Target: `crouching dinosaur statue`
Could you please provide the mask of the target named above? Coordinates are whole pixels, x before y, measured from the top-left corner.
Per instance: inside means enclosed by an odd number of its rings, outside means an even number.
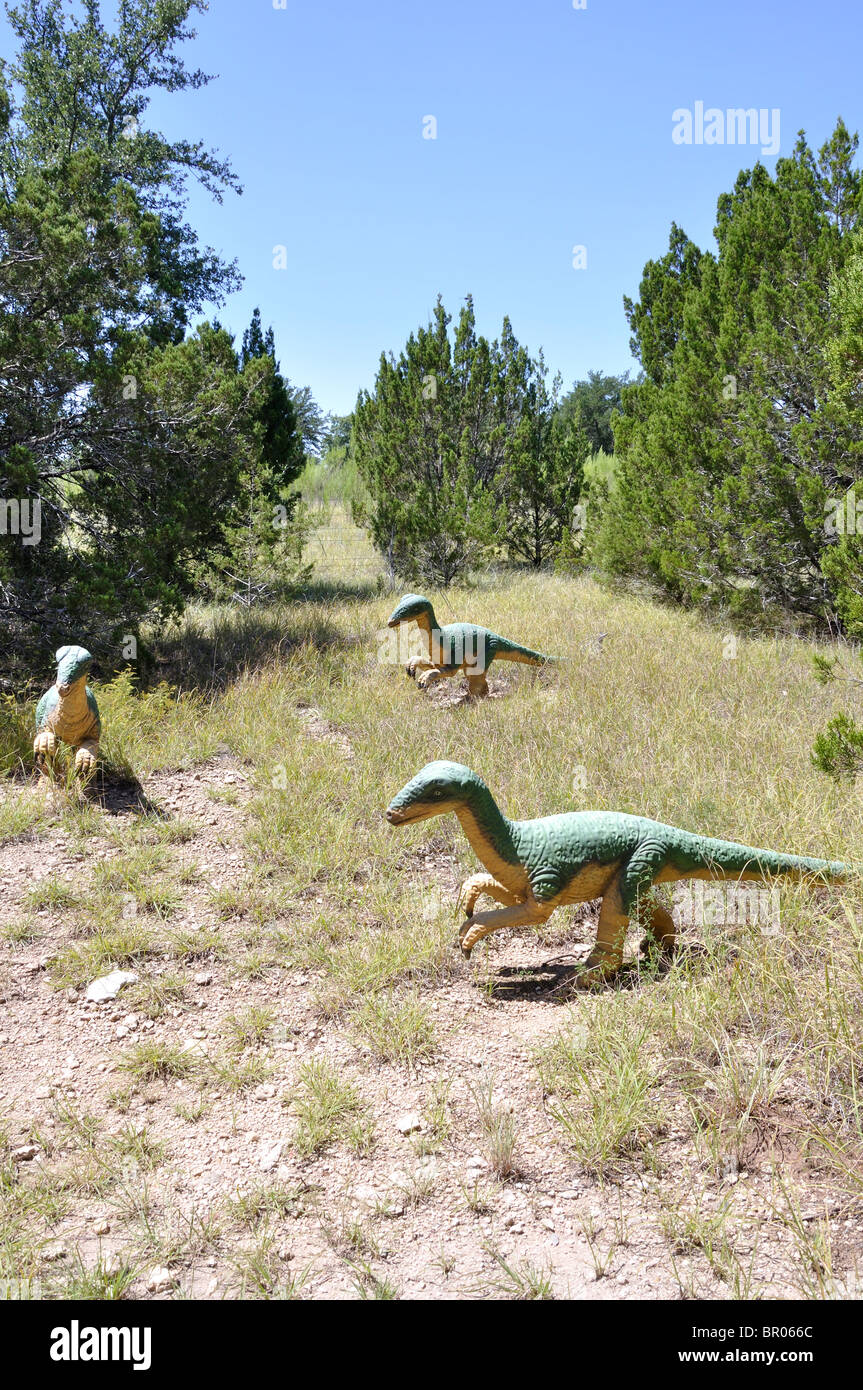
[[[89,778],[95,770],[101,730],[99,712],[95,696],[86,683],[93,659],[88,651],[78,646],[65,646],[56,651],[57,671],[56,682],[41,699],[37,707],[34,749],[36,764],[44,774],[51,770],[60,741],[69,745],[75,750],[75,770],[81,777]]]
[[[415,620],[423,636],[426,656],[412,657],[405,668],[424,690],[445,678],[455,676],[462,670],[467,678],[470,696],[477,699],[488,694],[487,671],[495,658],[540,666],[557,660],[515,643],[483,627],[467,623],[456,623],[439,627],[431,602],[421,595],[407,594],[401,599],[388,620],[388,627],[393,628]]]
[[[846,864],[774,852],[710,838],[635,815],[598,811],[573,812],[516,822],[503,816],[484,781],[466,766],[445,761],[430,762],[395,795],[384,815],[392,826],[411,824],[452,811],[458,816],[470,844],[488,872],[471,876],[460,888],[459,903],[467,915],[458,937],[466,957],[481,939],[499,929],[543,924],[559,906],[602,898],[595,945],[575,981],[579,988],[595,985],[615,974],[622,962],[625,935],[632,918],[647,932],[642,949],[653,946],[670,955],[675,945],[675,924],[669,912],[649,897],[652,886],[684,879],[763,880],[779,876],[843,881],[852,872]],[[505,906],[475,914],[476,901],[483,893]]]

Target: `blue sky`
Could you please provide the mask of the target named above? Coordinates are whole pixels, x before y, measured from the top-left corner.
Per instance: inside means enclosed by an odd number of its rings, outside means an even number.
[[[350,411],[359,387],[372,387],[381,350],[399,350],[410,332],[428,319],[438,291],[451,313],[471,291],[481,332],[494,336],[508,313],[517,336],[570,383],[591,368],[620,372],[632,366],[621,296],[636,294],[644,261],[665,251],[673,219],[702,246],[711,245],[716,199],[760,154],[760,146],[674,144],[672,113],[693,107],[780,109],[780,155],[789,153],[801,126],[816,147],[827,137],[840,113],[852,130],[863,129],[860,11],[850,0],[728,0],[722,5],[643,0],[587,0],[583,10],[564,0],[288,0],[212,0],[186,61],[220,75],[206,90],[154,100],[148,118],[168,133],[202,139],[229,156],[246,191],[219,206],[195,189],[189,216],[204,241],[238,262],[246,284],[218,313],[225,325],[240,334],[256,304],[274,328],[282,369],[296,384],[309,385],[324,410]],[[436,117],[437,139],[423,139],[423,117]],[[273,247],[286,247],[287,269],[273,269]],[[575,245],[587,250],[587,269],[572,268]]]

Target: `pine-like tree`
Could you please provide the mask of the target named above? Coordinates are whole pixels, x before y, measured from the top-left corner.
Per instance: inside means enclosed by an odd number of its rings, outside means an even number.
[[[292,489],[306,462],[293,399],[276,359],[272,326],[263,333],[259,308],[255,308],[251,322],[243,336],[237,367],[251,403],[248,424],[242,440],[236,488],[224,518],[225,547],[219,551],[211,568],[217,594],[228,594],[246,606],[290,592],[309,575],[302,559],[309,523],[298,493]]]
[[[649,579],[678,599],[725,605],[743,612],[784,607],[817,621],[837,618],[841,606],[835,559],[826,554],[836,545],[824,528],[830,500],[853,484],[863,426],[859,398],[837,379],[837,355],[846,357],[853,288],[843,277],[860,211],[861,176],[852,166],[857,142],[841,123],[816,157],[801,135],[791,157],[778,160],[773,177],[761,165],[740,174],[733,190],[719,199],[716,230],[717,254],[699,253],[674,226],[668,257],[647,265],[638,304],[625,303],[646,381],[623,392],[623,414],[616,423],[616,484],[596,539],[595,552],[608,571]],[[844,332],[846,348],[831,347]]]

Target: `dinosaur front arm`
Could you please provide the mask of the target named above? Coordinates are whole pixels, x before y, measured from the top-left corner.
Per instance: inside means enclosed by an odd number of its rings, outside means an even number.
[[[510,906],[474,915],[465,922],[459,932],[460,947],[465,956],[469,957],[474,946],[487,935],[504,928],[527,926],[537,926],[546,921],[554,909],[554,905],[538,903],[532,896],[525,902],[517,902]]]
[[[431,669],[435,664],[423,656],[414,656],[407,662],[406,669],[407,674],[412,677],[416,677],[417,671],[425,671]]]
[[[479,897],[484,894],[505,905],[511,906],[519,902],[517,896],[496,880],[490,873],[477,873],[465,880],[459,891],[457,902],[458,909],[467,917],[471,917],[475,905]]]
[[[57,752],[58,742],[56,735],[49,729],[41,729],[36,735],[33,746],[35,763],[38,769],[44,773],[48,772],[52,765]]]
[[[418,684],[420,688],[427,689],[441,680],[458,674],[458,668],[442,668],[438,666],[429,666],[418,679]]]
[[[75,768],[77,773],[86,779],[92,776],[96,768],[99,750],[99,741],[97,737],[83,740],[76,750],[75,759]]]

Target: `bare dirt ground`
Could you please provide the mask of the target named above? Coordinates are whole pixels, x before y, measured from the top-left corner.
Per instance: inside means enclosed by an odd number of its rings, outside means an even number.
[[[259,977],[236,978],[244,925],[214,912],[211,894],[238,885],[245,867],[239,834],[250,793],[244,766],[228,755],[184,773],[152,775],[143,785],[144,798],[162,815],[194,826],[190,839],[172,852],[205,866],[205,876],[187,884],[171,932],[216,932],[221,950],[182,963],[183,1001],[155,1018],[130,1006],[128,988],[113,1002],[87,1003],[83,988],[57,988],[45,965],[75,934],[64,906],[37,909],[35,940],[6,940],[1,949],[0,1102],[20,1183],[62,1197],[33,1228],[33,1273],[61,1289],[71,1269],[96,1269],[106,1286],[122,1271],[124,1296],[214,1298],[252,1296],[452,1298],[475,1297],[676,1298],[688,1280],[699,1297],[730,1295],[703,1248],[671,1248],[657,1218],[657,1187],[669,1182],[677,1192],[692,1149],[671,1126],[661,1136],[664,1178],[625,1169],[601,1184],[568,1158],[547,1109],[530,1050],[559,1032],[567,1007],[555,986],[588,946],[593,924],[588,913],[554,944],[512,934],[485,991],[460,961],[431,1002],[440,1045],[434,1057],[411,1068],[380,1064],[316,1006],[316,972],[268,969]],[[231,1017],[253,1005],[272,1011],[265,1082],[239,1091],[191,1072],[130,1087],[122,1061],[131,1044],[146,1041],[180,1050],[202,1068],[217,1058]],[[292,1098],[299,1066],[324,1058],[353,1079],[374,1117],[376,1142],[368,1155],[336,1143],[308,1156],[295,1152]],[[30,890],[50,879],[76,890],[121,852],[110,833],[75,843],[59,826],[40,840],[21,839],[0,849],[0,928],[15,927]],[[757,1240],[770,1206],[770,1172],[782,1129],[780,1104],[748,1171],[714,1179],[703,1198],[709,1208],[733,1201],[738,1219],[737,1256],[747,1253],[760,1278],[787,1262],[783,1235]],[[513,1173],[503,1182],[492,1168],[475,1098],[491,1081],[498,1110],[517,1117]],[[430,887],[456,890],[454,865],[432,850],[415,865]],[[445,1085],[448,1130],[430,1143],[429,1095]],[[123,797],[109,794],[103,821],[107,829],[137,814]],[[113,1141],[127,1155],[114,1173],[89,1160]],[[827,1184],[802,1220],[815,1221],[832,1208]],[[338,738],[311,709],[305,715],[311,737]],[[857,1252],[863,1243],[859,1214],[842,1228]],[[168,959],[147,968],[153,980],[178,967]],[[21,787],[6,786],[3,797],[27,794]]]

